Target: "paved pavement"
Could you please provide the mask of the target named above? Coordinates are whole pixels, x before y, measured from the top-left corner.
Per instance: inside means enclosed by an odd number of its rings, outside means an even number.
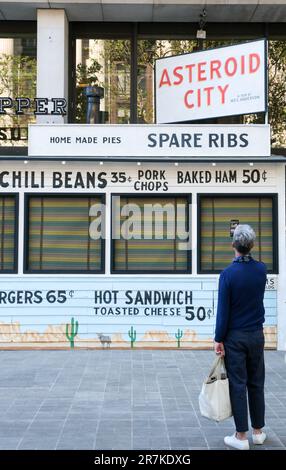
[[[198,406],[198,396],[203,379],[209,370],[214,354],[210,351],[128,351],[113,351],[76,351],[0,351],[0,449],[189,449],[226,449],[222,438],[233,431],[232,419],[217,424],[200,416]],[[264,445],[255,449],[286,449],[286,371],[285,352],[267,351],[266,356],[267,377],[266,388],[267,423],[266,430],[268,438]]]

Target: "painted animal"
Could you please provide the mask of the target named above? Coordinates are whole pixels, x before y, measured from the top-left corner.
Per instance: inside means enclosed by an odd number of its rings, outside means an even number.
[[[111,343],[111,339],[110,336],[103,335],[102,333],[97,333],[97,335],[103,347],[105,347],[105,344],[107,348],[109,348]]]

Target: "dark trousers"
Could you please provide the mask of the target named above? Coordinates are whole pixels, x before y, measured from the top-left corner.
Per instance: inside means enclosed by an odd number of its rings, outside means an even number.
[[[257,429],[261,428],[265,425],[264,418],[265,412],[264,389],[265,372],[264,357],[264,338],[263,329],[252,331],[229,330],[224,342],[225,352],[225,363],[229,380],[230,393],[233,415],[237,432],[247,432],[248,430],[247,391],[250,417],[252,427]]]

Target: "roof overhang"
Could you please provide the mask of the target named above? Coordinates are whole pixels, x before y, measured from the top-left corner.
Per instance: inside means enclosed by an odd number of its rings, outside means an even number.
[[[282,0],[245,0],[241,1],[235,0],[113,0],[32,0],[27,1],[15,0],[6,0],[0,3],[0,20],[37,20],[37,9],[65,9],[69,21],[128,22],[198,22],[200,14],[204,8],[207,10],[207,22],[286,22],[286,2]]]

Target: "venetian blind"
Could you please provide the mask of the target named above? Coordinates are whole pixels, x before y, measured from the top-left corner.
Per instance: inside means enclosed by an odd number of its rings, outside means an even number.
[[[241,224],[249,224],[256,231],[256,239],[254,248],[251,252],[255,259],[262,261],[267,265],[268,270],[273,270],[273,201],[271,197],[206,197],[201,198],[201,251],[200,255],[201,267],[201,271],[219,271],[225,268],[231,261],[233,257],[232,240],[230,233],[231,220],[237,220]]]
[[[115,271],[144,271],[149,272],[160,271],[186,271],[188,267],[188,251],[182,243],[188,239],[188,235],[184,236],[188,228],[188,197],[130,197],[113,198],[113,222],[118,224],[120,231],[120,238],[114,241],[114,250],[113,267]],[[128,207],[127,212],[123,207]],[[152,212],[151,205],[154,209]]]
[[[90,210],[93,205],[102,203],[100,197],[56,197],[46,196],[44,197],[30,197],[29,201],[28,232],[28,270],[83,271],[96,271],[101,269],[102,265],[102,244],[101,239],[93,239],[90,235],[90,225],[94,217],[90,216]]]
[[[14,196],[0,196],[0,271],[14,271],[15,265],[15,256],[16,224],[16,200]]]

